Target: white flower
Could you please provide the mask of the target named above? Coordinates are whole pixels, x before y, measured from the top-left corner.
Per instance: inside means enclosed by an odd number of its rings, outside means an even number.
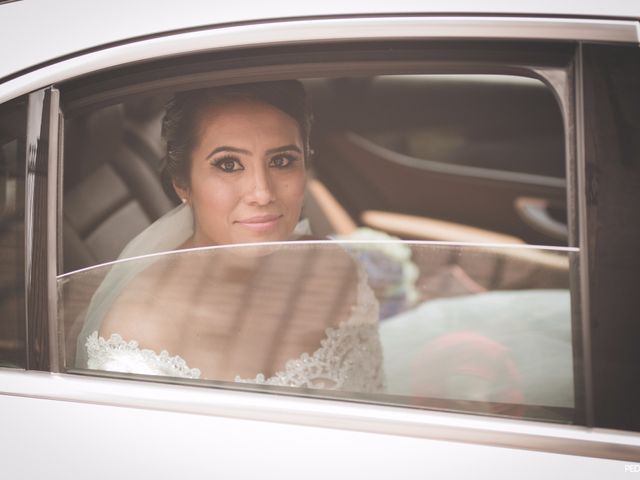
[[[412,252],[410,247],[399,238],[386,233],[368,228],[359,228],[348,235],[335,236],[335,240],[348,240],[351,242],[346,245],[347,248],[356,252],[376,252],[383,255],[388,259],[400,265],[402,270],[402,280],[394,285],[390,285],[385,290],[391,294],[400,291],[404,293],[407,305],[412,305],[418,298],[418,293],[415,287],[415,283],[419,275],[419,269],[411,260]],[[372,256],[369,260],[375,261]],[[350,243],[359,241],[363,243]]]

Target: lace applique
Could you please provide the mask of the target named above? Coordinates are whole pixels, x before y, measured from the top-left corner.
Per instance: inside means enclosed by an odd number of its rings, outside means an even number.
[[[312,355],[305,353],[298,359],[287,361],[284,370],[267,379],[262,373],[251,379],[243,379],[237,376],[235,382],[298,387],[360,391],[379,391],[382,387],[381,360],[381,351],[376,327],[369,325],[352,326],[341,324],[337,329],[326,329],[326,338],[321,341],[321,347]]]
[[[108,340],[100,337],[97,331],[88,337],[86,344],[88,359],[87,365],[89,369],[116,371],[127,373],[162,375],[187,378],[199,378],[201,373],[198,368],[189,368],[185,360],[179,356],[170,356],[166,350],[157,353],[149,349],[140,349],[137,341],[133,340],[127,342],[118,334],[112,334]]]
[[[378,304],[372,291],[362,274],[358,284],[357,301],[348,320],[340,323],[338,327],[325,329],[326,337],[322,340],[319,348],[311,355],[305,353],[296,359],[290,360],[285,364],[285,369],[268,378],[262,373],[251,379],[235,378],[236,382],[283,386],[359,391],[365,392],[380,391],[383,387],[382,358],[382,350],[378,334]],[[158,354],[151,350],[140,349],[137,341],[125,341],[119,334],[112,334],[108,341],[99,336],[96,331],[87,338],[88,368],[129,373],[150,374],[192,378],[200,378],[200,369],[190,368],[180,356],[171,356],[164,350]]]
[[[326,329],[326,337],[321,342],[321,346],[311,355],[305,353],[297,359],[288,361],[283,370],[268,378],[261,374],[252,379],[235,378],[236,382],[298,387],[359,391],[366,392],[379,391],[383,388],[382,351],[378,333],[378,305],[372,291],[365,280],[361,278],[358,287],[358,300],[349,319],[335,328]]]

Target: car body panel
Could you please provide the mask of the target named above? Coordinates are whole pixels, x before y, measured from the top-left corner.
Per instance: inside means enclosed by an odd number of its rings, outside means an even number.
[[[395,465],[395,472],[406,478],[423,478],[426,473],[444,473],[455,467],[450,461],[459,455],[471,464],[482,465],[473,473],[481,478],[505,478],[509,470],[492,472],[490,457],[514,468],[522,467],[544,452],[541,469],[566,469],[568,460],[584,475],[586,468],[594,467],[592,478],[612,477],[640,453],[640,439],[637,435],[598,429],[440,412],[332,400],[283,396],[267,392],[236,391],[198,386],[172,385],[108,378],[0,370],[0,411],[14,410],[12,403],[30,397],[38,415],[51,416],[42,423],[61,422],[54,430],[64,430],[64,416],[77,430],[70,440],[79,444],[95,435],[98,444],[112,441],[126,420],[112,422],[113,416],[127,418],[136,423],[136,412],[158,423],[135,429],[146,438],[167,436],[185,420],[196,425],[184,426],[191,438],[181,438],[181,447],[174,452],[179,456],[213,443],[228,453],[220,457],[228,459],[237,455],[227,439],[234,444],[244,439],[245,447],[253,452],[270,443],[268,438],[278,438],[277,446],[291,445],[292,463],[312,461],[318,447],[308,450],[307,440],[297,447],[277,435],[289,436],[292,431],[313,442],[323,442],[322,451],[344,456],[344,464],[352,469],[356,459],[349,459],[348,450],[355,456],[368,455],[378,457],[382,464],[393,463],[391,450],[399,448],[404,465]],[[86,413],[93,421],[88,425],[77,425],[78,413],[68,406],[94,411]],[[359,437],[357,447],[347,449],[339,437],[346,438],[351,436]],[[138,438],[122,438],[117,441],[121,451],[128,442],[133,445],[139,442]],[[377,475],[384,471],[367,466],[366,471]],[[87,451],[98,460],[102,450]],[[62,419],[50,414],[50,410],[60,410]],[[232,434],[234,421],[244,425]],[[389,451],[372,454],[389,443]],[[441,448],[448,452],[442,457],[433,453]],[[231,464],[220,464],[211,468],[231,468]],[[282,478],[294,478],[286,475],[298,473],[289,469]],[[483,455],[473,450],[482,445]],[[337,432],[337,437],[332,439],[328,432]]]
[[[103,45],[106,48],[86,49],[73,54],[60,51],[53,62],[43,63],[34,69],[37,59],[29,63],[23,60],[29,57],[25,51],[20,65],[0,73],[0,80],[4,77],[5,81],[0,84],[0,102],[55,83],[119,65],[131,64],[153,58],[167,58],[178,54],[203,52],[242,47],[285,45],[292,43],[398,39],[496,39],[505,38],[559,40],[572,40],[639,43],[638,22],[615,20],[525,18],[495,17],[454,17],[412,16],[372,17],[356,17],[260,22],[183,31],[167,35],[145,36],[133,41]],[[2,60],[1,65],[11,65],[11,52]]]
[[[443,2],[408,0],[394,2],[392,9],[387,2],[376,1],[372,2],[331,0],[323,2],[296,2],[292,1],[269,3],[254,1],[241,1],[214,7],[208,0],[193,0],[181,3],[144,1],[128,2],[122,0],[105,4],[75,0],[59,0],[54,2],[43,0],[25,0],[0,6],[0,11],[3,27],[0,31],[0,44],[21,46],[4,50],[0,64],[0,79],[40,64],[98,47],[166,33],[220,26],[228,26],[246,23],[320,17],[430,14],[435,15],[506,15],[521,16],[552,15],[565,18],[594,17],[609,19],[640,19],[640,4],[631,0],[618,0],[604,3],[593,0],[580,2],[524,1],[517,2],[497,1],[479,3],[467,0]]]
[[[410,479],[461,477],[469,475],[482,480],[513,478],[514,472],[522,479],[556,478],[560,471],[565,479],[624,478],[627,462],[449,442],[398,435],[378,435],[356,431],[294,425],[281,422],[266,422],[119,407],[3,396],[2,408],[17,412],[2,423],[17,435],[0,445],[3,452],[3,471],[12,473],[11,478],[46,478],[57,479],[90,477],[94,479],[133,478],[187,478],[191,479],[238,478],[325,479],[329,477],[384,479],[396,477]],[[54,443],[49,435],[37,435],[20,428],[26,422],[37,422],[50,431],[69,432]],[[79,423],[75,421],[79,416],[91,420]],[[135,433],[131,433],[131,425],[135,425]],[[37,451],[37,462],[32,456]]]

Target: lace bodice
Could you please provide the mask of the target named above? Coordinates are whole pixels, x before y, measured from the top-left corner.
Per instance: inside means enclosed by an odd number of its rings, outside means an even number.
[[[312,353],[304,353],[298,358],[289,360],[283,370],[270,377],[261,374],[249,379],[235,377],[236,382],[272,385],[369,392],[381,390],[383,385],[382,354],[378,333],[378,304],[365,279],[361,277],[358,286],[357,302],[349,318],[334,328],[328,328],[318,349]],[[86,344],[88,359],[87,365],[90,369],[191,378],[200,378],[199,368],[190,368],[181,356],[172,356],[165,350],[158,353],[148,349],[140,349],[137,341],[124,339],[116,333],[108,339],[101,338],[96,331],[88,337]]]

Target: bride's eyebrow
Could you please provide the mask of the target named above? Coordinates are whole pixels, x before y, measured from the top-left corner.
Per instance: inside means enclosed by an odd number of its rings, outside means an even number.
[[[251,152],[247,150],[235,147],[229,146],[221,146],[216,148],[207,155],[206,159],[210,158],[214,155],[221,152],[228,152],[244,154],[251,154]]]
[[[291,144],[283,146],[274,148],[273,148],[266,151],[267,156],[268,155],[272,155],[272,154],[285,152],[294,151],[298,153],[302,153],[301,149],[296,145],[292,144]]]

